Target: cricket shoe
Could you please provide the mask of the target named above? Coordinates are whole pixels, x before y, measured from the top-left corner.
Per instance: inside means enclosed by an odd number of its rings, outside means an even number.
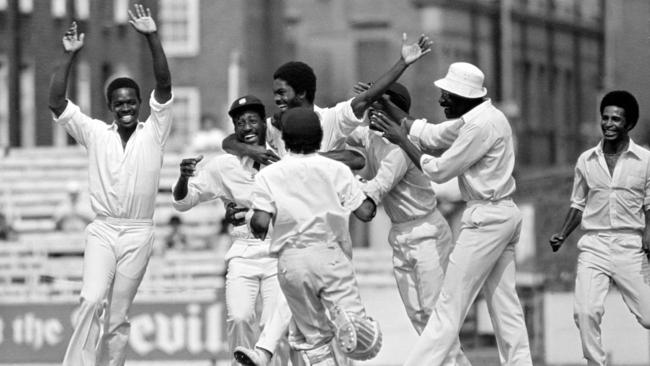
[[[267,366],[269,362],[268,356],[264,354],[264,352],[258,349],[251,349],[240,346],[236,346],[234,353],[234,357],[237,362],[244,366]]]

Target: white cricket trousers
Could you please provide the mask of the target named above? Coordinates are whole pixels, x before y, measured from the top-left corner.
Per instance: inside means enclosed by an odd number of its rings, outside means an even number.
[[[296,350],[312,350],[327,344],[334,338],[334,330],[327,313],[337,305],[349,314],[365,318],[366,312],[361,300],[351,261],[347,258],[337,243],[310,243],[283,248],[279,255],[278,262],[278,279],[281,287],[293,316],[293,322],[290,327],[289,342],[292,348]]]
[[[421,334],[428,321],[441,289],[453,244],[451,230],[447,222],[437,209],[428,215],[417,219],[401,223],[393,223],[389,233],[388,240],[393,252],[393,271],[399,293],[408,316],[417,333]],[[443,365],[470,365],[469,361],[463,353],[458,338]]]
[[[522,218],[519,210],[513,201],[507,199],[495,202],[481,201],[469,201],[462,217],[459,236],[451,254],[440,294],[430,319],[407,359],[405,366],[438,366],[443,365],[447,356],[458,338],[460,329],[467,314],[478,293],[482,288],[495,332],[501,365],[513,366],[532,366],[527,330],[524,320],[523,311],[516,292],[515,273],[515,245],[519,239]]]
[[[281,292],[277,277],[277,259],[268,256],[253,258],[234,257],[228,261],[227,268],[225,295],[227,311],[227,329],[229,346],[232,355],[237,346],[252,348],[257,339],[261,329],[263,329],[274,312],[278,301],[278,296]],[[258,295],[261,296],[263,306],[260,315],[256,310],[256,302]],[[231,365],[236,366],[240,364],[233,359]],[[274,360],[280,360],[279,356],[275,354]],[[237,245],[236,241],[233,245]]]
[[[600,231],[586,233],[578,242],[578,248],[580,252],[578,259],[575,288],[574,318],[580,333],[582,344],[583,354],[589,366],[606,366],[607,355],[602,345],[600,324],[604,313],[604,302],[610,287],[610,283],[614,282],[628,308],[644,328],[650,329],[650,266],[641,244],[642,238],[640,232],[622,231]]]
[[[81,293],[81,303],[77,313],[73,333],[63,360],[63,366],[120,366],[124,365],[130,327],[128,316],[129,310],[145,272],[149,260],[153,251],[154,231],[152,220],[136,220],[98,217],[86,227],[86,247],[84,252],[83,275],[83,283]],[[103,313],[104,322],[100,325],[100,317]]]

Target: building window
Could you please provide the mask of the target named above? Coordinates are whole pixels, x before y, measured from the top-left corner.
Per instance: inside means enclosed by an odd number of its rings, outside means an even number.
[[[198,88],[194,87],[173,87],[174,102],[173,115],[174,121],[167,146],[169,150],[181,150],[189,143],[194,133],[198,130],[201,112],[200,93]]]
[[[52,0],[51,3],[51,12],[53,17],[56,18],[63,18],[66,16],[67,12],[67,0]]]
[[[369,82],[376,81],[375,79],[384,73],[382,72],[389,67],[389,61],[385,55],[390,54],[390,43],[385,39],[369,39],[365,40],[359,40],[356,47],[357,53],[356,59],[357,63],[356,72],[357,70],[357,77],[360,81]]]
[[[9,140],[9,91],[8,68],[8,63],[7,59],[4,55],[0,55],[0,150],[0,157],[4,151],[4,148],[8,147],[10,143]]]
[[[22,123],[21,144],[22,147],[33,147],[35,144],[35,138],[36,134],[35,127],[35,115],[34,111],[36,110],[35,99],[35,75],[33,65],[25,65],[21,68],[20,81],[20,95],[21,99],[20,106],[21,113],[20,114]]]
[[[0,0],[0,11],[4,11],[7,10],[8,4],[8,0]]]
[[[113,7],[114,15],[113,13],[114,22],[118,24],[126,24],[128,21],[129,0],[115,0],[113,3]]]
[[[91,111],[91,70],[88,61],[82,61],[78,63],[76,71],[76,103],[82,111]]]
[[[18,6],[21,13],[28,14],[32,12],[33,10],[33,0],[19,0]]]
[[[90,10],[90,5],[89,0],[75,0],[75,10],[77,18],[82,20],[86,20],[89,18]]]
[[[199,0],[161,0],[160,4],[161,36],[167,55],[173,57],[184,57],[197,55],[199,50]]]

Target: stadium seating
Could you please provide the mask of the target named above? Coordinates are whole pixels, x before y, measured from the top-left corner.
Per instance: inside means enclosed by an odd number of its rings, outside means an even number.
[[[14,149],[5,157],[0,159],[0,210],[12,220],[19,237],[16,243],[0,242],[0,301],[48,301],[53,300],[76,301],[80,291],[82,270],[84,241],[82,232],[69,233],[56,231],[53,215],[58,205],[67,199],[66,187],[72,180],[83,190],[87,190],[87,160],[84,149],[78,147]],[[215,290],[223,286],[225,267],[222,251],[205,249],[201,250],[158,250],[152,259],[138,294],[138,299],[163,298],[181,294],[195,298],[214,296]],[[221,202],[205,203],[183,214],[173,209],[171,202],[171,188],[178,176],[178,165],[182,156],[171,153],[165,156],[154,218],[156,225],[156,248],[164,248],[164,239],[169,229],[167,223],[172,214],[181,217],[190,248],[202,248],[204,242],[215,235],[224,212]],[[393,286],[389,252],[387,247],[385,251],[369,250],[355,250],[355,264],[360,284],[368,286]]]

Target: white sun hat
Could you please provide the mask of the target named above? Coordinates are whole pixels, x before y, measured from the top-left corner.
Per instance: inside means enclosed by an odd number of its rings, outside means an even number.
[[[479,68],[472,64],[464,62],[457,62],[451,64],[445,77],[434,82],[434,85],[451,93],[467,98],[479,98],[484,97],[487,93],[487,89],[483,86],[484,78],[484,74]]]

